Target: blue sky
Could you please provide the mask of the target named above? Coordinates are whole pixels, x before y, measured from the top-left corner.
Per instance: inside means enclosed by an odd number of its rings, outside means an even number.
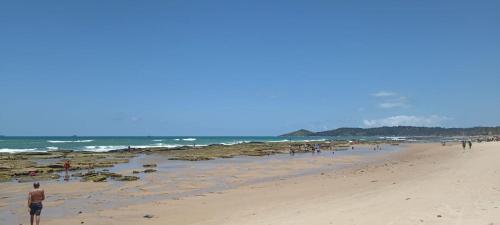
[[[4,2],[0,8],[0,133],[8,135],[275,135],[301,128],[319,131],[341,127],[367,127],[387,125],[412,125],[458,127],[500,125],[500,1],[194,1],[16,1]]]

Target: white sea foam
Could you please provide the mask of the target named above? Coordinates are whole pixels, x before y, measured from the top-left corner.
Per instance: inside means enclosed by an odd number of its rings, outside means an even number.
[[[305,140],[294,140],[291,142],[313,142],[322,141],[326,141],[326,139],[307,139]]]
[[[155,142],[160,142],[164,140],[161,139],[158,139],[154,140],[151,141]]]
[[[58,147],[50,146],[51,147],[46,147],[46,149],[51,150],[58,150],[59,148]]]
[[[233,141],[235,142],[224,143],[226,142],[219,143],[222,145],[234,145],[238,144],[249,143],[249,141]]]
[[[110,145],[112,146],[85,146],[83,150],[88,151],[100,152],[104,152],[121,149],[127,149],[128,147],[129,146],[114,145],[116,146]],[[183,145],[173,144],[174,145],[169,144],[157,143],[158,144],[148,145],[138,145],[130,146],[130,148],[156,148],[160,147],[167,148],[173,148],[180,147]]]
[[[95,140],[80,140],[70,141],[54,140],[49,140],[46,142],[53,143],[83,143],[92,142]]]
[[[86,146],[85,145],[84,150],[88,151],[101,152],[105,152],[118,149],[124,149],[128,147],[126,146]]]
[[[5,148],[1,148],[0,151],[0,153],[10,153],[27,152],[37,152],[39,151],[35,151],[37,150],[32,148],[28,149],[15,149]]]
[[[180,140],[179,138],[177,138],[173,140],[177,141],[181,141]]]
[[[284,139],[283,140],[269,141],[266,142],[276,143],[287,142],[290,140]]]
[[[407,139],[406,137],[385,137],[386,140],[399,141],[403,141]]]
[[[185,141],[195,141],[198,139],[194,138],[186,138],[181,140]]]
[[[143,147],[141,148],[156,147],[162,147],[171,148],[180,147],[183,145],[174,144],[170,144],[159,143],[155,144],[151,146],[134,146],[134,147],[139,148]]]
[[[158,147],[167,148],[173,148],[185,146],[185,145],[176,144],[172,144],[156,143],[158,144],[148,145],[141,145],[129,146],[132,148],[160,148]]]

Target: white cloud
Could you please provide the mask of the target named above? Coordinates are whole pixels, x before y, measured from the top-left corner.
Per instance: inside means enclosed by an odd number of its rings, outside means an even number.
[[[381,108],[385,108],[385,109],[401,107],[406,107],[410,106],[408,104],[407,98],[403,96],[398,96],[400,97],[388,99],[383,102],[379,103],[378,107],[379,106]]]
[[[380,92],[373,93],[372,96],[377,97],[375,98],[380,99],[381,102],[378,103],[378,107],[386,109],[397,108],[407,107],[409,106],[408,101],[406,97],[395,92],[385,91],[378,91]]]
[[[370,127],[393,126],[423,126],[425,127],[440,126],[443,121],[449,120],[449,118],[436,115],[427,116],[427,117],[423,116],[419,116],[397,115],[399,116],[394,116],[381,119],[369,120],[364,120],[363,122],[366,127]]]
[[[384,103],[380,103],[379,106],[381,108],[388,108],[405,107],[406,105],[406,104],[402,102],[382,102]]]
[[[379,97],[389,97],[397,95],[397,93],[386,91],[378,91],[380,92],[373,93],[372,96]]]

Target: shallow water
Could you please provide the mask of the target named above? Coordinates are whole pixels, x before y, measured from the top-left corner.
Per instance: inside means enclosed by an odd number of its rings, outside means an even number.
[[[146,174],[133,174],[140,176],[141,180],[137,182],[125,182],[109,181],[110,189],[78,195],[65,196],[60,194],[49,194],[46,201],[52,201],[63,200],[62,205],[55,207],[45,207],[43,211],[43,217],[52,218],[70,215],[77,215],[79,211],[87,212],[119,207],[132,204],[163,200],[173,200],[186,197],[220,192],[245,185],[253,185],[270,181],[308,175],[345,168],[374,160],[379,156],[400,150],[400,146],[383,145],[381,150],[374,151],[371,147],[358,147],[353,150],[337,151],[333,154],[329,151],[323,151],[317,154],[305,153],[297,153],[293,156],[288,154],[278,154],[266,156],[240,156],[232,158],[210,160],[206,161],[183,161],[171,160],[154,154],[148,155],[143,154],[133,158],[127,163],[116,165],[108,170],[112,172],[123,173],[127,175],[133,170],[143,170],[142,165],[146,163],[156,163],[158,172]],[[25,196],[5,196],[3,192],[0,201],[8,201],[6,206],[0,206],[0,224],[25,224],[28,220],[25,204]],[[316,163],[317,160],[344,159],[355,157],[355,161],[332,161],[332,163]],[[44,182],[45,184],[71,182],[78,182],[79,178],[72,178],[68,181],[61,180]],[[304,167],[299,169],[286,167],[293,163],[300,163]],[[248,176],[248,174],[259,172],[258,176]],[[15,184],[19,185],[30,185],[28,184]]]
[[[29,137],[11,137],[5,136],[0,138],[0,153],[5,152],[21,152],[64,150],[90,151],[101,152],[119,149],[124,149],[129,146],[133,148],[160,147],[170,148],[184,146],[204,146],[214,144],[230,145],[249,142],[269,142],[306,141],[343,140],[361,139],[370,140],[380,140],[384,137],[311,137],[313,136],[297,137],[257,136],[141,136],[137,137],[125,136],[112,137],[96,136],[65,136]]]

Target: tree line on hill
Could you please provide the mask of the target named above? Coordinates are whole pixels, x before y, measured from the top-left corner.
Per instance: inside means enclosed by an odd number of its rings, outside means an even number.
[[[368,128],[341,128],[325,131],[315,132],[303,129],[281,135],[282,137],[299,136],[467,136],[490,135],[500,135],[500,126],[494,127],[483,127],[461,128],[426,127],[402,126],[387,127]]]

